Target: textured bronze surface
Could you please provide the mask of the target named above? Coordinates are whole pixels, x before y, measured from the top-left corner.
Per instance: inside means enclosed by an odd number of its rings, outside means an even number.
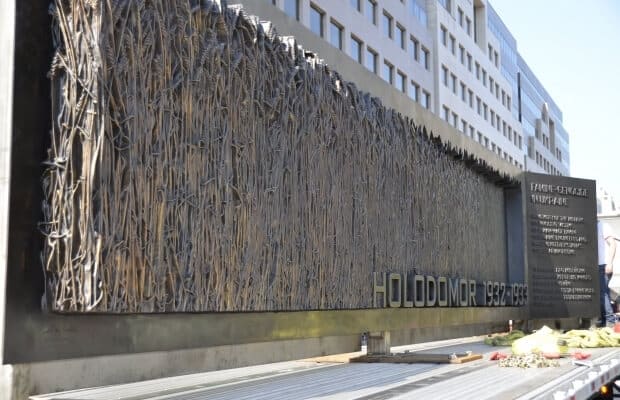
[[[433,139],[425,130],[350,84],[311,54],[305,53],[292,38],[279,38],[268,24],[262,25],[236,8],[221,9],[209,1],[55,1],[56,51],[51,73],[53,85],[53,128],[47,170],[43,179],[45,244],[42,256],[46,278],[46,307],[54,311],[141,312],[321,310],[369,308],[372,303],[372,272],[418,273],[506,281],[506,257],[503,191],[487,177],[494,174],[478,162]]]

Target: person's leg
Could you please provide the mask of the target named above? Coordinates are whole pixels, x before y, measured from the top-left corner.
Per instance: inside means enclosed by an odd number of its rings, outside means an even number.
[[[601,265],[599,268],[600,296],[601,322],[602,327],[606,324],[612,324],[616,322],[616,318],[611,305],[608,283],[610,281],[605,272],[605,266]]]

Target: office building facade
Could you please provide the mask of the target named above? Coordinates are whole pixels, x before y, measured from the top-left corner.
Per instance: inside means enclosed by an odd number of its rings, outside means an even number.
[[[445,121],[461,134],[491,151],[496,156],[523,170],[569,176],[569,137],[562,124],[562,112],[518,52],[517,42],[488,1],[480,0],[263,0],[287,14],[292,23],[301,24],[390,84],[394,90],[402,92],[415,102]],[[348,80],[355,82],[355,76],[343,76]],[[386,93],[371,93],[381,98]]]

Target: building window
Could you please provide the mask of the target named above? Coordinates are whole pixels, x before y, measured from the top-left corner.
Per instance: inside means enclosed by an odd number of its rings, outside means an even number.
[[[396,36],[395,38],[397,43],[399,47],[404,50],[405,48],[405,37],[406,37],[404,28],[398,24],[396,24]]]
[[[454,36],[450,35],[450,50],[453,55],[456,55],[456,40]]]
[[[476,97],[477,114],[482,115],[481,103],[481,99],[477,96]]]
[[[457,79],[456,75],[452,74],[451,75],[451,88],[453,93],[456,94],[457,94]]]
[[[407,77],[401,71],[397,71],[397,79],[396,83],[397,87],[401,92],[406,93],[407,89]]]
[[[491,123],[492,127],[495,127],[495,113],[492,109],[491,111]]]
[[[384,12],[382,20],[383,28],[384,35],[390,38],[390,39],[393,38],[393,21],[392,17]]]
[[[464,14],[463,10],[459,7],[458,8],[458,20],[459,24],[461,27],[462,29],[464,26]]]
[[[499,67],[499,56],[497,51],[494,51],[494,63],[496,67]]]
[[[426,70],[429,70],[430,68],[430,56],[429,58],[430,52],[426,48],[422,47],[422,54],[421,52],[422,58],[422,64]]]
[[[492,62],[493,62],[493,48],[489,43],[488,48],[488,53],[489,61]]]
[[[470,107],[473,108],[473,92],[472,90],[468,90],[469,104]]]
[[[442,64],[442,81],[444,85],[444,86],[448,87],[448,69],[444,66]]]
[[[394,75],[393,77],[394,69],[393,65],[386,60],[385,60],[383,65],[381,77],[387,82],[391,84],[393,84],[394,80]]]
[[[459,51],[460,61],[462,65],[465,65],[465,50],[463,46],[461,45],[459,45]]]
[[[469,129],[469,136],[473,139],[474,139],[475,133],[475,128],[472,126],[470,126]]]
[[[487,87],[487,74],[485,69],[483,67],[482,72],[482,80],[483,86]]]
[[[508,110],[512,109],[511,108],[511,98],[508,94],[507,97],[506,101]]]
[[[465,120],[461,120],[461,129],[462,133],[467,134],[467,127],[468,125],[466,121]]]
[[[494,81],[492,77],[489,77],[489,81],[490,83],[489,88],[492,95],[494,92]]]
[[[337,22],[333,20],[331,21],[330,22],[330,41],[333,46],[338,48],[342,50],[343,40],[342,41],[343,30],[342,26],[337,23]]]
[[[467,53],[467,67],[470,73],[471,71],[472,73],[472,58],[471,54]]]
[[[467,16],[466,18],[466,31],[469,36],[471,36],[471,21]]]
[[[409,90],[409,97],[415,101],[419,101],[419,85],[413,81],[411,81],[411,84]]]
[[[488,121],[488,107],[486,103],[483,103],[483,115],[484,119]]]
[[[409,42],[409,51],[412,55],[413,60],[418,61],[419,59],[419,42],[412,36],[411,35]]]
[[[365,11],[367,19],[371,24],[377,25],[376,3],[374,1],[370,0],[366,0],[365,7]]]
[[[456,113],[452,112],[452,126],[456,129],[458,129],[458,115]]]
[[[376,74],[377,72],[377,60],[378,56],[376,52],[370,48],[368,46],[366,49],[365,60],[365,62],[366,68]]]
[[[463,102],[466,102],[467,95],[466,88],[465,84],[462,81],[460,84],[461,94],[461,98]]]
[[[451,12],[452,5],[451,2],[452,0],[439,0],[439,2],[450,14]]]
[[[351,57],[355,59],[358,63],[362,63],[362,56],[363,42],[352,35],[351,38],[351,54],[350,52]]]
[[[284,0],[284,11],[288,16],[297,20],[300,20],[300,15],[299,11],[300,9],[299,4],[299,0]]]
[[[350,0],[351,7],[352,7],[358,11],[359,12],[361,12],[361,0]]]
[[[323,23],[324,13],[319,9],[315,6],[311,4],[310,11],[310,27],[312,32],[321,37],[324,37],[323,30]]]
[[[429,92],[423,91],[422,96],[422,106],[427,109],[430,109],[430,102],[431,104],[430,94]]]
[[[495,83],[495,94],[498,101],[499,99],[499,95],[500,91],[499,84],[497,83]]]
[[[440,31],[440,39],[442,44],[447,47],[447,37],[448,37],[447,33],[447,29],[443,26],[441,26]]]
[[[505,102],[506,98],[506,94],[504,90],[502,90],[501,93],[501,101],[503,106],[507,105],[506,104]]]
[[[444,104],[443,109],[443,119],[447,122],[449,123],[450,112],[448,108]]]
[[[478,62],[475,62],[475,65],[476,77],[479,81],[480,79],[480,66]]]

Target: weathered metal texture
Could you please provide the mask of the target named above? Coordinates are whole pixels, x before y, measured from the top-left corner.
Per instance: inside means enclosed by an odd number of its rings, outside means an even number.
[[[53,311],[141,312],[317,310],[366,308],[372,306],[372,271],[409,272],[501,280],[506,278],[504,205],[502,188],[495,184],[503,178],[480,162],[442,143],[408,118],[386,108],[298,46],[293,38],[280,38],[269,24],[261,24],[238,8],[222,8],[210,1],[55,1],[56,51],[51,73],[54,97],[52,145],[49,151],[49,166],[43,178],[45,248],[42,256],[46,277],[46,306]]]

